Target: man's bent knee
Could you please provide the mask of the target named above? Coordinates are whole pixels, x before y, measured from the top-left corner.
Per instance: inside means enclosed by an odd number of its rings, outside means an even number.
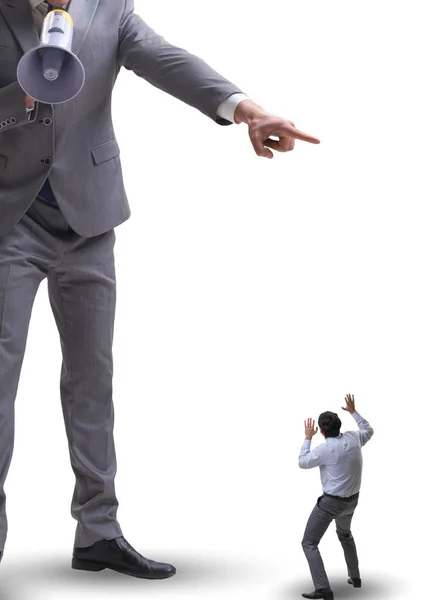
[[[354,538],[353,537],[351,531],[347,532],[339,531],[337,530],[336,532],[338,537],[341,542],[344,541],[344,542],[349,541]]]

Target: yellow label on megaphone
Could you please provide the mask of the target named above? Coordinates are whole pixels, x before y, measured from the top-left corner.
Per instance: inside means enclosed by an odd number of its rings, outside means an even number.
[[[51,17],[51,15],[53,15],[57,13],[62,13],[63,16],[67,19],[71,26],[72,27],[74,28],[74,24],[73,20],[71,16],[68,12],[64,10],[59,8],[57,10],[56,8],[47,13],[47,14],[44,19],[44,21],[45,21]]]

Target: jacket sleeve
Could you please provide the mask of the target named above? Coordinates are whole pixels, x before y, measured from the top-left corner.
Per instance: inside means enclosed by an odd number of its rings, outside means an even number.
[[[156,87],[195,108],[221,125],[230,125],[230,121],[223,119],[217,115],[217,111],[222,102],[234,93],[241,93],[240,89],[219,74],[201,59],[185,50],[169,43],[146,24],[134,11],[134,0],[125,0],[125,6],[121,21],[119,35],[119,66],[123,66],[127,69],[132,71]]]
[[[5,131],[9,130],[16,127],[30,123],[27,117],[27,112],[25,106],[25,93],[17,81],[0,89],[0,134]],[[38,108],[38,104],[37,102],[31,116],[31,120],[35,120]]]

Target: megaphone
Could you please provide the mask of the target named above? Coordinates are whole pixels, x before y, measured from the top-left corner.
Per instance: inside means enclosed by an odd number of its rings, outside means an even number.
[[[27,95],[42,103],[53,104],[58,104],[66,102],[74,98],[81,90],[85,81],[85,71],[80,59],[71,51],[74,23],[69,13],[61,9],[53,9],[45,16],[40,41],[40,45],[29,50],[21,59],[17,68],[17,78],[20,85]]]

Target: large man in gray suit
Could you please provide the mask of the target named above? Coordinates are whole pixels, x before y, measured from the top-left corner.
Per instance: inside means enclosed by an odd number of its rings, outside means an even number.
[[[112,372],[112,344],[115,307],[114,229],[131,215],[123,183],[118,147],[111,119],[112,88],[122,65],[159,88],[194,107],[221,125],[244,122],[249,126],[250,138],[257,155],[272,158],[272,150],[291,151],[295,138],[318,144],[318,140],[297,130],[293,123],[267,113],[200,59],[167,42],[134,13],[134,0],[53,0],[49,5],[42,0],[0,0],[0,560],[7,535],[4,486],[12,455],[14,432],[14,404],[34,298],[41,281],[47,277],[50,301],[60,335],[62,348],[61,397],[71,462],[77,480],[70,510],[77,521],[72,567],[96,571],[107,568],[142,578],[164,578],[175,574],[175,567],[144,558],[126,542],[116,518],[117,502],[114,486],[116,466],[113,432]],[[16,71],[21,56],[37,44],[44,17],[52,7],[67,9],[75,22],[73,49],[86,69],[86,85],[72,101],[58,105],[38,103],[26,95],[17,82]]]

